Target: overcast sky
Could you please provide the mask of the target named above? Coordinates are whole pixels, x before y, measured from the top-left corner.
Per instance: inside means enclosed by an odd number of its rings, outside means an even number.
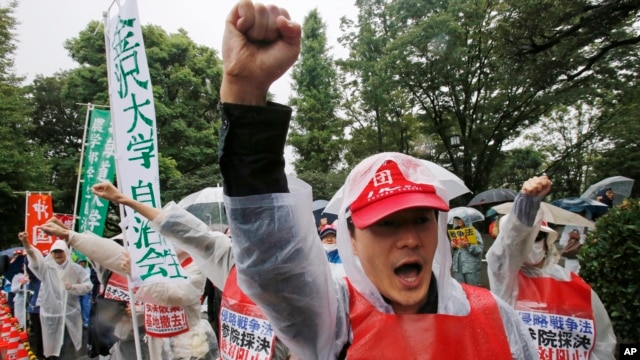
[[[59,70],[72,68],[77,66],[69,57],[63,46],[64,41],[79,34],[91,20],[101,20],[103,11],[107,10],[113,2],[106,0],[20,0],[15,15],[19,23],[17,28],[18,48],[15,58],[15,65],[18,75],[26,76],[29,83],[37,74],[48,76]],[[215,48],[219,53],[224,25],[224,19],[236,1],[230,0],[138,0],[139,17],[143,25],[150,24],[158,25],[169,33],[174,33],[180,28],[184,28],[195,43]],[[292,19],[302,24],[308,12],[317,7],[320,14],[327,27],[329,45],[335,57],[343,57],[347,54],[338,46],[337,38],[340,34],[339,22],[342,15],[354,19],[357,12],[351,0],[328,0],[322,1],[300,0],[269,0],[260,2],[275,4],[288,10]],[[271,90],[276,95],[276,101],[287,102],[290,90],[290,78],[288,74],[275,83]],[[4,7],[10,0],[0,0]]]

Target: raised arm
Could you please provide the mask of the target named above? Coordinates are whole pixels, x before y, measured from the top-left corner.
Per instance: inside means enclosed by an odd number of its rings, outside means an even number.
[[[505,219],[501,219],[499,232],[498,236],[486,255],[488,268],[488,274],[491,291],[508,303],[513,306],[517,295],[517,280],[518,273],[533,245],[534,240],[537,234],[537,229],[534,225],[542,198],[548,194],[551,188],[551,181],[545,176],[540,177],[533,177],[525,182],[520,192],[515,199],[510,213]]]
[[[222,51],[224,71],[220,92],[221,103],[230,103],[262,106],[266,105],[266,96],[271,84],[283,75],[295,62],[300,51],[301,33],[300,25],[290,21],[290,16],[286,10],[273,5],[266,5],[245,0],[241,0],[233,7],[226,20]]]
[[[29,267],[38,278],[42,280],[42,275],[44,259],[42,255],[39,250],[31,245],[28,239],[28,232],[21,232],[17,235],[24,248],[28,258],[29,262]]]
[[[48,234],[57,236],[66,240],[69,245],[82,253],[92,262],[100,266],[125,276],[127,271],[123,268],[121,260],[126,250],[121,246],[112,240],[100,237],[90,232],[80,233],[75,232],[66,228],[59,220],[54,217],[48,221],[42,226],[42,230]]]
[[[211,231],[206,224],[185,210],[172,203],[162,209],[154,208],[131,198],[124,194],[108,181],[93,186],[92,190],[95,195],[114,203],[124,205],[134,210],[152,222],[151,227],[177,246],[183,249],[191,255],[207,278],[211,279],[218,288],[223,288],[229,271],[233,263],[230,240],[223,233]]]
[[[149,220],[153,221],[160,213],[162,209],[155,208],[135,200],[118,190],[111,182],[105,181],[92,186],[92,192],[97,196],[117,204],[126,206],[136,211]]]
[[[319,241],[312,214],[311,188],[297,179],[287,179],[284,172],[284,150],[291,112],[291,108],[265,101],[269,86],[290,68],[299,55],[301,30],[299,25],[291,22],[286,11],[274,6],[266,6],[248,1],[240,1],[232,10],[227,19],[222,49],[224,69],[220,93],[221,99],[222,125],[220,138],[219,163],[224,182],[225,204],[233,237],[233,246],[240,288],[264,311],[280,339],[301,359],[328,359],[336,357],[336,321],[337,307],[336,292],[327,260]]]

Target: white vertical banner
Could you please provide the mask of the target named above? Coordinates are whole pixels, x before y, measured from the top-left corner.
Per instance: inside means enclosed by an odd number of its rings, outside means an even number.
[[[106,47],[111,115],[116,152],[116,169],[118,186],[122,192],[136,200],[156,208],[161,207],[159,180],[156,121],[153,93],[136,0],[128,0],[119,9],[117,14],[107,20],[106,33]],[[173,246],[149,227],[148,220],[130,208],[121,207],[121,217],[125,226],[125,235],[131,255],[131,277],[135,287],[158,282],[172,282],[185,281],[187,277],[178,260]]]

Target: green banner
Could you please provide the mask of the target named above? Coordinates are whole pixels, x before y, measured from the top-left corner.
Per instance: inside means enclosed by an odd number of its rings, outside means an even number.
[[[108,207],[108,201],[95,196],[90,189],[93,185],[106,180],[113,182],[115,171],[115,147],[109,110],[92,109],[85,144],[84,162],[81,186],[80,201],[79,224],[78,228],[79,232],[90,231],[99,236],[103,236]]]

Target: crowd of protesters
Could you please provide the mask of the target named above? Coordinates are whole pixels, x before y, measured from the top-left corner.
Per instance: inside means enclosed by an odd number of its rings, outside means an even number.
[[[216,232],[186,210],[172,203],[159,210],[129,198],[108,181],[94,186],[93,193],[139,213],[175,247],[180,265],[190,276],[185,284],[156,283],[135,289],[134,297],[116,303],[102,299],[106,288],[130,276],[131,259],[121,236],[108,239],[89,233],[78,233],[52,218],[41,230],[59,238],[45,255],[31,245],[26,232],[17,234],[25,250],[15,252],[4,274],[13,314],[29,332],[29,343],[38,359],[75,359],[82,355],[115,359],[132,359],[138,354],[144,359],[235,359],[250,355],[257,359],[380,359],[419,358],[496,359],[612,359],[616,340],[607,312],[597,295],[579,276],[557,265],[556,233],[541,220],[540,202],[551,190],[551,182],[545,175],[525,181],[510,213],[501,219],[496,241],[489,248],[487,257],[490,288],[480,287],[476,268],[469,272],[458,266],[466,252],[482,253],[482,244],[452,249],[446,230],[450,196],[441,181],[418,159],[399,153],[379,153],[363,160],[350,173],[344,185],[342,201],[336,223],[317,225],[311,215],[311,187],[297,178],[285,175],[283,154],[292,110],[288,107],[266,101],[269,86],[294,64],[300,52],[301,28],[284,9],[243,0],[235,5],[226,20],[222,51],[224,68],[220,92],[222,123],[219,162],[224,182],[225,206],[231,232]],[[148,331],[147,314],[168,309],[185,317],[184,328],[161,336]],[[203,314],[204,295],[219,297],[217,302]],[[531,319],[553,317],[548,329]],[[71,248],[82,253],[77,264],[71,257]],[[469,226],[460,219],[454,226]]]

